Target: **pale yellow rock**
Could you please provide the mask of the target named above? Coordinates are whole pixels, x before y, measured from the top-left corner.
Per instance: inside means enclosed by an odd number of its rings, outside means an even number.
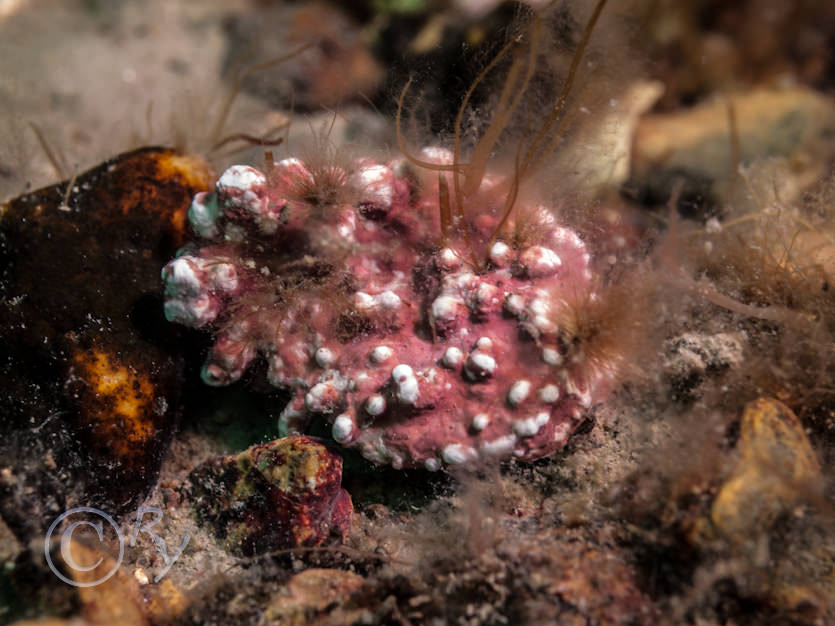
[[[808,89],[792,88],[788,89],[760,89],[741,94],[724,94],[689,109],[670,113],[645,115],[638,123],[633,139],[631,161],[631,179],[639,187],[652,189],[661,196],[669,192],[676,178],[683,177],[692,185],[699,184],[706,188],[717,183],[724,183],[736,176],[738,166],[768,159],[777,158],[791,160],[796,168],[815,171],[793,174],[806,182],[817,180],[833,153],[832,135],[835,130],[835,107],[830,99]]]
[[[778,515],[806,500],[821,487],[820,468],[814,452],[799,420],[787,406],[775,400],[761,398],[748,404],[742,417],[740,437],[737,446],[739,460],[730,478],[723,484],[712,505],[711,519],[718,534],[735,544],[743,544],[769,528]]]

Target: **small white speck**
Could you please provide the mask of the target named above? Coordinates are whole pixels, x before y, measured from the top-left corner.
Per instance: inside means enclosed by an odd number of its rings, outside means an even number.
[[[424,465],[427,470],[432,472],[437,471],[440,467],[440,461],[435,457],[427,459],[424,463]]]
[[[347,413],[342,413],[334,421],[332,429],[332,435],[335,441],[341,443],[345,443],[349,441],[354,425],[351,415]]]
[[[556,366],[562,365],[563,359],[558,350],[551,348],[545,347],[547,348],[543,348],[541,355],[542,361],[549,365]]]
[[[541,388],[539,392],[539,397],[542,402],[547,404],[551,404],[555,402],[559,399],[560,394],[558,386],[553,384],[548,384]]]
[[[499,267],[505,266],[508,262],[511,250],[508,245],[501,241],[496,241],[490,249],[490,261],[495,265]]]
[[[507,397],[508,402],[513,406],[517,406],[523,402],[527,397],[530,391],[531,387],[530,381],[524,379],[520,379],[512,384]]]
[[[483,430],[488,426],[489,422],[489,416],[485,413],[480,413],[475,415],[472,421],[471,426],[472,430],[479,432]]]
[[[218,207],[216,194],[204,192],[201,192],[195,195],[188,212],[188,217],[192,227],[199,236],[206,238],[215,237],[218,233],[216,222],[220,213],[219,207]]]
[[[396,310],[400,308],[402,304],[401,298],[391,291],[385,291],[374,298],[384,310]]]
[[[463,359],[463,353],[458,347],[450,347],[445,351],[440,364],[449,369],[455,369],[460,365]]]
[[[482,378],[491,376],[495,371],[497,367],[497,363],[493,357],[483,352],[473,351],[469,356],[465,367],[468,375],[471,379],[475,380]]]
[[[504,310],[510,314],[519,317],[524,311],[524,300],[521,296],[514,294],[507,294],[504,304]]]
[[[440,267],[445,270],[449,271],[457,269],[461,266],[461,260],[458,254],[452,248],[444,248],[440,251],[438,259]]]
[[[489,350],[492,348],[493,344],[492,340],[487,337],[480,337],[476,343],[476,347],[481,350]]]
[[[365,309],[373,307],[375,303],[375,299],[367,293],[361,291],[354,293],[354,305],[359,309]]]
[[[322,347],[317,349],[315,353],[314,358],[318,366],[324,369],[329,368],[335,361],[335,355],[329,348]]]
[[[462,299],[451,296],[443,295],[436,298],[432,304],[432,314],[434,319],[444,321],[452,321],[457,317],[459,309],[465,305]]]
[[[387,346],[377,346],[371,351],[370,356],[370,360],[374,363],[382,363],[388,360],[393,355],[394,351],[393,349]]]
[[[381,415],[386,409],[386,405],[385,398],[379,394],[375,394],[368,397],[365,404],[365,408],[368,414],[375,417]]]

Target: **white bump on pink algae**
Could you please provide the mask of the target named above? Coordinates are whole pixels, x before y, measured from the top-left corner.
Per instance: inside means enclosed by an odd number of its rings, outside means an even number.
[[[335,362],[336,358],[333,352],[329,349],[325,347],[318,348],[315,353],[314,358],[318,366],[324,369],[328,368]]]
[[[488,350],[492,348],[493,344],[492,340],[488,337],[485,336],[478,339],[476,343],[476,347],[481,350]]]
[[[440,467],[441,463],[437,458],[432,457],[427,459],[424,463],[425,468],[429,471],[434,472],[441,468]]]
[[[487,377],[492,376],[497,367],[497,363],[493,357],[483,352],[477,351],[473,351],[469,356],[465,365],[465,369],[468,376],[472,380],[476,380]]]
[[[550,419],[550,414],[547,412],[541,412],[536,415],[526,419],[515,421],[513,424],[513,429],[515,434],[520,437],[533,437],[540,431],[542,427],[546,425]]]
[[[350,440],[354,425],[351,415],[347,413],[343,413],[335,418],[332,428],[332,435],[334,440],[340,443],[346,443]]]
[[[449,464],[462,464],[472,459],[476,456],[475,451],[473,448],[456,443],[448,445],[442,450],[442,457],[445,462]]]
[[[476,290],[475,295],[476,303],[481,307],[489,306],[498,301],[498,288],[488,283],[481,283]]]
[[[198,236],[205,238],[215,237],[218,233],[216,222],[220,214],[216,193],[200,192],[194,196],[188,212],[188,217],[193,229]]]
[[[510,434],[482,444],[481,443],[480,449],[481,453],[486,456],[504,456],[512,451],[517,441],[517,436],[514,434]]]
[[[350,383],[350,379],[344,377],[337,371],[333,371],[326,373],[327,379],[314,385],[306,395],[304,399],[307,409],[314,412],[325,412],[333,410],[337,404],[342,400],[342,393],[346,390]]]
[[[219,191],[231,191],[235,190],[246,191],[250,190],[253,186],[263,186],[266,182],[266,177],[259,171],[251,166],[239,165],[233,165],[226,169],[218,180],[216,184]]]
[[[531,384],[529,380],[521,379],[512,384],[507,396],[507,399],[510,404],[515,407],[522,403],[527,398],[531,388]]]
[[[543,348],[541,355],[542,361],[549,365],[557,366],[562,365],[563,359],[558,350],[550,347],[545,347],[547,348]]]
[[[202,265],[202,259],[197,258],[189,255],[184,255],[173,260],[166,265],[163,271],[163,277],[166,281],[166,291],[169,293],[174,293],[178,295],[195,295],[202,292],[205,286],[203,282],[197,274],[195,270]]]
[[[516,294],[507,294],[504,303],[504,310],[508,313],[516,317],[522,316],[525,308],[525,303],[523,298]]]
[[[392,371],[391,377],[397,388],[396,394],[399,401],[405,404],[414,405],[417,401],[419,393],[418,382],[411,367],[406,364],[398,364]]]
[[[376,164],[361,166],[351,178],[351,184],[361,192],[359,203],[369,203],[384,209],[389,209],[393,202],[394,197],[393,174],[387,166]]]
[[[451,248],[443,248],[438,255],[438,262],[441,269],[448,271],[452,271],[458,269],[462,263],[460,256]]]
[[[489,416],[485,413],[480,413],[475,415],[472,421],[471,426],[472,430],[479,432],[485,429],[489,424]]]
[[[455,288],[462,291],[475,289],[480,283],[480,281],[476,275],[471,272],[466,272],[455,276],[454,276],[452,281],[446,281],[447,284],[451,284]]]
[[[354,305],[359,309],[365,309],[373,307],[375,303],[375,299],[367,293],[361,291],[354,293]]]
[[[373,394],[366,399],[365,408],[369,415],[377,417],[382,414],[386,408],[386,403],[384,397],[379,394]]]
[[[556,402],[559,398],[560,394],[558,386],[553,384],[548,384],[541,388],[539,392],[540,400],[544,403],[548,404],[552,404]]]
[[[434,300],[432,304],[432,314],[435,320],[450,321],[456,319],[460,308],[466,304],[459,298],[447,295],[441,295]]]
[[[374,297],[379,306],[385,310],[396,310],[400,308],[402,301],[400,297],[396,295],[393,291],[387,290]]]
[[[555,251],[549,248],[541,246],[531,246],[523,251],[520,257],[520,263],[526,267],[529,277],[536,278],[540,278],[550,276],[556,273],[562,265],[562,261]]]
[[[463,353],[458,347],[448,347],[441,359],[441,364],[448,369],[455,369],[460,365],[463,359]]]
[[[512,250],[507,244],[501,241],[496,241],[492,246],[490,250],[490,261],[495,265],[499,267],[504,267],[509,263]]]
[[[388,360],[393,355],[394,351],[393,349],[387,346],[378,346],[371,350],[370,357],[369,357],[372,362],[377,364],[382,363]]]

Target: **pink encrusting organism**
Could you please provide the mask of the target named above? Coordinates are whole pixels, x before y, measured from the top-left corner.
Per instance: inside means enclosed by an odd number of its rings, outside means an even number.
[[[215,192],[196,195],[188,216],[202,243],[188,246],[164,268],[167,319],[190,326],[214,328],[216,340],[203,369],[203,379],[209,385],[226,385],[238,380],[257,357],[266,360],[268,382],[295,393],[279,420],[282,433],[302,432],[314,417],[328,420],[335,440],[379,464],[430,469],[511,457],[531,461],[559,450],[590,407],[603,399],[611,388],[614,371],[604,364],[582,368],[583,351],[571,351],[559,333],[560,310],[578,299],[593,299],[589,252],[577,234],[559,224],[548,206],[519,207],[513,215],[524,216],[526,238],[509,236],[519,230],[512,217],[499,232],[501,206],[488,193],[505,181],[486,174],[480,188],[484,206],[457,221],[454,231],[441,238],[440,178],[424,177],[403,160],[385,164],[360,159],[347,171],[333,164],[327,173],[336,203],[303,197],[299,189],[315,189],[315,175],[298,159],[285,159],[261,171],[249,166],[232,166],[218,179]],[[420,155],[426,162],[452,163],[452,153],[439,148],[427,148]],[[483,263],[473,250],[475,241],[487,246]]]
[[[398,143],[405,158],[386,164],[366,158],[343,167],[326,158],[316,165],[291,158],[275,163],[269,154],[264,173],[250,166],[232,166],[218,179],[215,192],[196,195],[188,216],[203,244],[186,247],[164,270],[167,318],[193,327],[210,327],[217,337],[202,372],[206,384],[225,385],[238,380],[256,359],[265,360],[267,381],[294,393],[278,424],[283,433],[303,432],[315,417],[327,420],[337,443],[358,449],[366,459],[398,468],[472,464],[509,457],[532,461],[561,449],[588,409],[605,398],[624,359],[618,324],[604,321],[612,307],[596,294],[586,245],[574,231],[557,223],[555,208],[523,201],[520,188],[558,147],[565,105],[584,50],[606,0],[598,0],[580,39],[556,101],[539,129],[520,142],[512,175],[491,173],[487,163],[502,133],[530,85],[541,54],[545,29],[541,18],[534,14],[499,52],[469,88],[456,118],[453,151],[431,146],[414,155],[406,148],[399,123],[409,80],[401,93],[397,118]],[[511,61],[493,116],[465,163],[462,158],[461,123],[473,90],[502,57]]]

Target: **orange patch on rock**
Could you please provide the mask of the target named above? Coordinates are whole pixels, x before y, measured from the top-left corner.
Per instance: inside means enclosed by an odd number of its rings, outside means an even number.
[[[123,364],[117,356],[99,348],[95,348],[88,352],[80,352],[74,355],[74,361],[77,366],[75,373],[86,384],[80,394],[81,404],[88,408],[82,412],[95,431],[96,439],[118,456],[126,457],[142,448],[153,438],[156,429],[154,424],[153,407],[155,396],[155,387],[147,377],[129,365]]]

